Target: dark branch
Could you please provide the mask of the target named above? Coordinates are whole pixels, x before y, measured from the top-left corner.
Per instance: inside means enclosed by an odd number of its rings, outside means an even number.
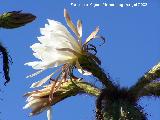
[[[10,81],[9,70],[9,63],[13,61],[12,60],[8,53],[6,48],[0,43],[0,53],[2,54],[3,58],[3,69],[4,75],[6,82],[3,84],[5,85]]]

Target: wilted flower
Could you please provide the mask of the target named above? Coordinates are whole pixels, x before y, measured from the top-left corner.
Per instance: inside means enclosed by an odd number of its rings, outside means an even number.
[[[31,111],[30,116],[36,115],[46,110],[48,110],[47,113],[48,120],[51,120],[51,106],[54,105],[59,102],[63,100],[68,97],[77,95],[79,93],[87,93],[92,95],[97,96],[100,94],[100,90],[92,85],[88,83],[81,80],[82,79],[77,79],[77,80],[73,82],[73,81],[68,79],[65,81],[63,80],[55,82],[56,81],[52,81],[52,82],[53,83],[45,86],[44,87],[44,88],[40,90],[36,90],[32,92],[29,92],[23,96],[25,96],[28,97],[26,101],[27,101],[27,104],[22,108],[27,109],[29,108],[32,109],[32,113]],[[52,88],[52,85],[53,84],[56,86],[54,88],[58,90],[52,93],[53,99],[51,100],[47,99],[50,97],[50,92]],[[57,84],[61,83],[61,88],[58,89],[59,85]]]
[[[9,29],[16,28],[23,26],[28,23],[33,22],[31,21],[35,20],[36,16],[32,15],[34,14],[28,13],[23,13],[20,11],[11,11],[13,12],[8,12],[1,15],[0,16],[0,27]]]
[[[29,62],[24,65],[32,66],[32,68],[37,70],[39,71],[27,77],[31,77],[35,76],[45,70],[49,68],[57,67],[63,65],[56,71],[60,72],[60,73],[56,79],[56,80],[61,79],[66,79],[67,77],[71,78],[73,76],[72,72],[73,68],[77,68],[79,71],[85,75],[91,75],[90,71],[87,71],[81,67],[81,63],[79,63],[79,59],[82,59],[81,60],[87,56],[89,56],[95,62],[99,64],[100,64],[100,62],[96,56],[92,53],[89,51],[93,51],[96,52],[96,48],[93,44],[88,44],[91,40],[98,37],[99,36],[96,36],[99,30],[98,26],[95,31],[93,31],[83,44],[81,39],[82,37],[82,22],[78,19],[77,26],[76,28],[70,19],[69,15],[65,9],[64,11],[64,16],[66,20],[67,24],[75,34],[77,38],[74,38],[64,25],[63,25],[59,22],[52,20],[48,20],[49,24],[45,24],[45,28],[41,28],[40,31],[42,35],[42,36],[38,37],[38,39],[40,43],[36,43],[31,46],[32,50],[34,51],[33,55],[37,58],[41,60],[39,61]],[[53,76],[55,72],[54,72],[42,80],[35,83],[33,83],[31,87],[38,87],[45,83],[48,80]]]
[[[52,88],[52,84],[50,84],[45,86],[44,87],[44,88],[40,90],[32,91],[34,92],[29,92],[26,94],[24,95],[29,97],[27,99],[26,101],[29,102],[22,108],[26,109],[30,108],[32,109],[32,113],[31,111],[30,116],[39,114],[40,113],[44,111],[44,110],[48,110],[48,111],[47,115],[49,112],[50,111],[51,111],[50,105],[51,106],[59,101],[61,98],[60,93],[57,97],[57,92],[59,91],[57,91],[51,94],[55,95],[54,96],[54,100],[53,98],[51,102],[49,99],[48,99],[50,95],[50,92]],[[55,82],[54,80],[53,83],[54,85],[55,83],[55,88],[59,87],[58,86],[58,84],[60,81]],[[50,115],[52,114],[48,115],[47,116],[52,116]],[[66,80],[65,85],[67,82]],[[58,92],[61,93],[61,91]],[[48,117],[50,118],[52,117]],[[49,120],[51,119],[47,119]]]

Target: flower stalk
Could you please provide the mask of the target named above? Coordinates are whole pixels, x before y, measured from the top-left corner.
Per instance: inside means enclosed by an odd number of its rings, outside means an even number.
[[[110,79],[109,75],[106,74],[103,70],[98,64],[95,60],[91,59],[91,56],[83,56],[85,57],[80,57],[78,60],[80,64],[80,65],[82,68],[83,69],[88,71],[91,72],[94,77],[98,78],[98,79],[106,88],[111,89],[115,89],[115,87],[111,80]]]

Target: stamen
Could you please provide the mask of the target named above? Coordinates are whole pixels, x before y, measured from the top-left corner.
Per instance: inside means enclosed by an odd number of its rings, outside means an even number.
[[[90,51],[91,50],[95,52],[94,55],[98,54],[97,53],[97,50],[94,48],[87,48],[87,51]]]
[[[89,46],[93,47],[95,50],[96,48],[97,47],[92,44],[86,44]]]
[[[95,36],[95,40],[97,38],[101,40],[102,40],[103,43],[100,45],[98,46],[102,46],[106,41],[106,39],[102,36]]]

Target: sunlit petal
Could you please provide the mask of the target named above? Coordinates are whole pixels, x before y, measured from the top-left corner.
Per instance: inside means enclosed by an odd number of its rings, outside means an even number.
[[[40,87],[41,86],[49,80],[54,74],[54,73],[51,74],[41,80],[36,82],[32,84],[30,88]]]
[[[52,120],[52,108],[50,106],[47,111],[47,116],[48,120]]]

